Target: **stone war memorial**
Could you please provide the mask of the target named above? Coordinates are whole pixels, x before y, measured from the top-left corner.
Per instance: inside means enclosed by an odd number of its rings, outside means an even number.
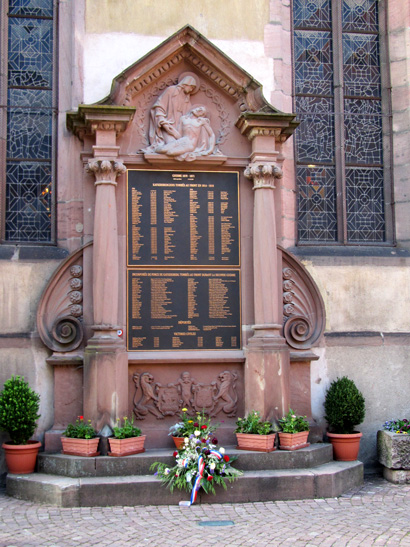
[[[67,2],[7,0],[0,10],[2,42],[0,131],[3,166],[0,184],[0,377],[2,384],[15,373],[23,376],[40,396],[40,416],[34,438],[42,443],[35,474],[22,478],[6,477],[10,495],[68,506],[179,503],[185,495],[165,489],[150,467],[155,460],[172,467],[174,446],[170,429],[185,411],[190,417],[202,412],[218,425],[216,436],[244,475],[214,498],[201,489],[199,502],[232,502],[336,496],[363,480],[363,470],[403,469],[377,460],[377,432],[387,420],[409,418],[409,401],[402,387],[408,384],[410,233],[408,209],[408,98],[406,23],[410,16],[396,0],[315,1],[235,0],[236,10],[212,0],[199,0],[193,10],[180,0],[158,0],[142,15],[140,1],[86,0]],[[354,381],[366,401],[359,457],[352,462],[334,462],[323,403],[331,382],[345,376]],[[277,450],[266,454],[236,449],[235,423],[253,410],[274,424],[291,410],[307,419],[311,431],[298,451]],[[92,423],[99,436],[99,455],[83,459],[62,453],[62,433],[81,416]],[[110,456],[109,439],[118,421],[127,416],[145,435],[145,452],[124,458]],[[0,468],[5,477],[6,465],[1,451]]]
[[[104,437],[120,417],[134,414],[147,436],[147,448],[171,447],[168,431],[184,407],[193,413],[203,411],[221,423],[217,434],[231,446],[235,443],[233,432],[237,418],[256,408],[265,419],[278,420],[292,407],[310,418],[316,436],[310,405],[310,361],[317,358],[311,349],[324,331],[324,313],[322,297],[307,271],[294,256],[275,244],[279,227],[277,216],[278,189],[284,180],[282,146],[298,125],[294,114],[281,113],[265,101],[259,84],[188,25],[114,79],[110,96],[96,104],[82,105],[67,115],[67,128],[82,143],[83,185],[89,189],[85,208],[94,210],[89,229],[93,239],[63,262],[45,290],[39,308],[39,331],[44,342],[54,353],[47,359],[54,369],[55,424],[45,435],[45,451],[59,450],[61,432],[73,416],[84,414]]]

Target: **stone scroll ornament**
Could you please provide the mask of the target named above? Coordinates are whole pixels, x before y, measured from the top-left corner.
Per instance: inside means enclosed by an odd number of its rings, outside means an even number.
[[[82,344],[84,336],[83,321],[83,247],[67,258],[56,271],[47,286],[40,301],[37,313],[37,326],[39,334],[44,344],[54,352],[65,353],[74,351]]]
[[[283,256],[283,268],[282,272],[283,282],[283,334],[288,344],[294,349],[305,350],[311,348],[323,333],[325,324],[325,317],[324,304],[316,285],[304,267],[293,257],[282,248]]]
[[[146,418],[149,413],[153,414],[157,419],[162,419],[166,416],[173,416],[179,413],[182,408],[187,408],[189,412],[204,412],[212,418],[222,411],[230,417],[235,417],[237,413],[237,407],[238,397],[236,387],[238,376],[237,371],[224,371],[219,374],[216,380],[206,384],[197,382],[188,371],[181,373],[180,378],[175,382],[164,385],[154,381],[154,377],[149,372],[135,373],[133,379],[135,385],[134,408],[134,413],[137,419],[141,420]]]
[[[191,96],[197,92],[199,88],[197,77],[191,73],[185,73],[180,75],[177,85],[168,86],[157,99],[151,108],[148,137],[149,146],[142,151],[146,154],[157,154],[170,157],[179,161],[193,161],[199,157],[208,156],[216,153],[215,148],[215,134],[210,124],[206,107],[202,105],[192,105]]]

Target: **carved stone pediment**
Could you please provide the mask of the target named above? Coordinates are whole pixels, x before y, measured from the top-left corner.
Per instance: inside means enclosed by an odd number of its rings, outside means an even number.
[[[135,156],[137,162],[143,159],[148,163],[161,165],[172,162],[194,162],[198,164],[213,166],[222,164],[230,157],[249,157],[249,142],[246,134],[249,123],[249,115],[256,114],[271,118],[279,133],[278,140],[286,140],[296,125],[294,114],[285,114],[272,107],[263,96],[261,85],[191,26],[187,25],[127,69],[114,79],[110,94],[97,104],[100,108],[123,109],[126,115],[129,109],[135,109],[134,118],[125,130],[119,131],[120,156]],[[82,122],[75,113],[68,113],[67,126],[81,137],[93,128]],[[172,115],[172,103],[176,104],[180,116],[184,116],[183,124]],[[160,136],[172,131],[175,143],[163,142]],[[241,122],[239,135],[235,128],[242,118],[246,122]],[[181,86],[192,86],[185,94]],[[235,129],[235,139],[231,138]]]

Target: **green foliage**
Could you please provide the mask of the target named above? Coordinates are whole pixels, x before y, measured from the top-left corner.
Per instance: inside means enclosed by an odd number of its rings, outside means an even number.
[[[183,408],[180,417],[180,421],[169,428],[169,435],[176,437],[188,437],[198,430],[203,433],[209,434],[215,431],[219,424],[211,425],[211,421],[209,417],[205,416],[204,412],[197,412],[195,416],[188,416],[186,408]]]
[[[289,411],[282,419],[278,420],[282,432],[287,433],[296,433],[305,431],[309,431],[310,428],[306,416],[296,416],[291,408]]]
[[[333,433],[350,434],[354,432],[355,426],[363,422],[365,415],[365,400],[361,392],[359,391],[354,382],[346,377],[341,377],[332,382],[326,394],[324,405],[325,411],[325,417]]]
[[[96,437],[96,432],[91,424],[91,420],[88,420],[85,424],[83,416],[79,416],[76,420],[75,424],[69,424],[63,434],[67,437],[72,438],[87,439],[91,439]]]
[[[40,402],[40,396],[29,387],[28,383],[24,381],[24,377],[16,376],[12,377],[4,383],[4,387],[0,395],[0,429],[5,431],[9,434],[12,444],[19,445],[26,444],[35,431],[37,420],[41,417],[38,413]]]
[[[260,412],[253,410],[244,418],[239,418],[236,424],[237,428],[235,429],[235,433],[257,434],[262,435],[267,435],[275,432],[272,423],[268,421],[263,421],[260,416]]]
[[[131,421],[126,417],[123,418],[123,423],[122,427],[120,419],[117,419],[117,425],[113,427],[114,436],[118,439],[123,439],[128,438],[137,437],[141,436],[142,432],[138,427],[134,426],[134,418],[133,415]]]
[[[401,434],[410,434],[410,422],[408,419],[404,418],[405,419],[390,420],[386,421],[383,426],[383,429],[386,430],[396,433]]]

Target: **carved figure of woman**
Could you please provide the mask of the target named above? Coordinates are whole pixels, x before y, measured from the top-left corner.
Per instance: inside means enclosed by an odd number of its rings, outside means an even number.
[[[145,153],[152,153],[159,145],[167,143],[179,138],[179,125],[181,117],[189,112],[192,107],[190,99],[190,95],[194,92],[197,86],[197,82],[193,76],[184,76],[177,85],[169,86],[158,98],[152,107],[150,112],[149,141],[150,146],[145,151]]]
[[[191,110],[188,114],[181,117],[180,122],[180,132],[176,139],[168,143],[159,145],[155,150],[156,153],[165,154],[178,160],[194,161],[196,157],[212,154],[215,144],[215,135],[210,125],[209,119],[206,117],[207,113],[205,106],[197,106]]]

